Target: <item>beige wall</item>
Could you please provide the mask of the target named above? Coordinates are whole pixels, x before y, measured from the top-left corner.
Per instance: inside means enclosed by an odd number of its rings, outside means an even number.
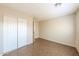
[[[35,18],[34,20],[34,36],[35,40],[37,38],[39,38],[39,20],[38,22]]]
[[[79,53],[79,9],[76,14],[76,28],[75,26],[76,32],[75,34],[76,38],[76,47]]]
[[[65,16],[58,18],[50,20],[46,20],[42,21],[39,22],[39,28],[40,30],[39,29],[40,37],[41,38],[46,39],[52,41],[63,44],[75,47],[75,43],[74,34],[74,25],[75,15],[67,15],[69,16]]]

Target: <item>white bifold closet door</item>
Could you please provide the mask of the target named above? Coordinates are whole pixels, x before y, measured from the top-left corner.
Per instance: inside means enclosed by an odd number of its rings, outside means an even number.
[[[5,16],[7,15],[3,16],[3,44],[4,42],[3,47],[4,47],[3,50],[4,48],[4,53],[7,52],[11,51],[15,49],[17,49],[17,17],[9,16]]]
[[[3,43],[4,47],[4,53],[7,52],[11,51],[24,46],[27,44],[27,23],[26,19],[20,17],[8,16],[3,16],[3,41],[4,45]]]
[[[2,21],[2,17],[0,13],[0,56],[2,54],[3,48],[3,28],[2,25],[3,27]]]
[[[25,46],[27,42],[27,23],[26,19],[19,17],[18,18],[18,48]]]

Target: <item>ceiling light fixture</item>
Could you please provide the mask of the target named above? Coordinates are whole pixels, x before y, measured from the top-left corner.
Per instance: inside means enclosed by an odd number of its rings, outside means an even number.
[[[62,5],[62,3],[55,3],[54,6],[57,7]]]

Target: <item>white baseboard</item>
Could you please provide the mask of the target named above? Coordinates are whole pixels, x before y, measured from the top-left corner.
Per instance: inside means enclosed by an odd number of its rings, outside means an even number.
[[[50,41],[55,42],[61,44],[68,46],[74,47],[75,49],[75,46],[62,42],[57,41],[53,40],[49,40],[45,38],[40,37],[40,38]]]

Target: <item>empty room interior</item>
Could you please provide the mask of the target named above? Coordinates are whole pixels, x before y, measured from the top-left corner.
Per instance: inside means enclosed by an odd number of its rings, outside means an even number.
[[[0,3],[0,56],[79,56],[79,3]]]

